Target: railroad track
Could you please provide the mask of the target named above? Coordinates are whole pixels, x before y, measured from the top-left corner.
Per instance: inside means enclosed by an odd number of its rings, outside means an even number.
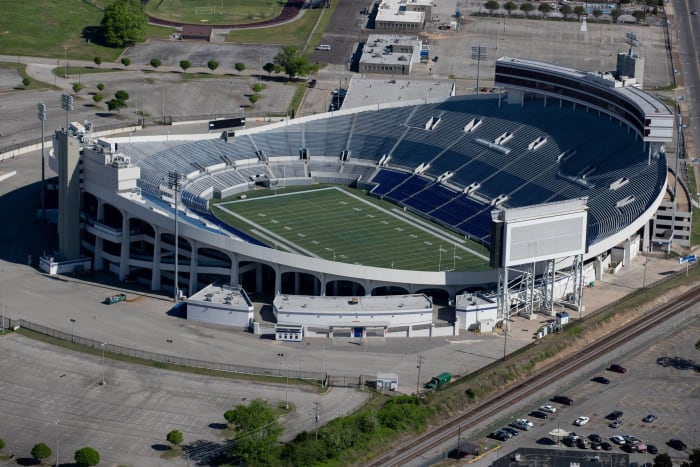
[[[700,298],[700,289],[692,289],[669,302],[646,313],[638,319],[623,326],[608,334],[577,354],[547,367],[519,384],[493,396],[477,406],[443,424],[433,428],[409,442],[397,447],[373,460],[369,465],[379,467],[404,465],[439,446],[458,435],[459,429],[463,432],[476,426],[502,411],[503,407],[516,403],[555,383],[563,377],[603,356],[630,340],[645,333],[664,321],[697,303]]]

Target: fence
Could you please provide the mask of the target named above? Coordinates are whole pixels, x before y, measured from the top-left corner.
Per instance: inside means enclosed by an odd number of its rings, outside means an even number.
[[[287,379],[286,378],[325,383],[327,384],[329,378],[325,372],[295,370],[284,368],[275,369],[256,367],[226,363],[213,362],[181,357],[135,349],[87,338],[57,330],[21,319],[17,320],[4,317],[4,328],[13,328],[17,326],[48,336],[78,345],[95,349],[102,349],[103,345],[106,353],[128,356],[154,362],[166,363],[188,367],[220,371],[229,373],[262,376]]]

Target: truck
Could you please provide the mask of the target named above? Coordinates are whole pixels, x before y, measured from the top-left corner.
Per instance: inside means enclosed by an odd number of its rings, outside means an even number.
[[[425,384],[425,389],[437,389],[441,388],[447,384],[451,381],[452,376],[449,372],[444,372],[437,376],[431,378],[429,382]]]
[[[124,301],[126,301],[126,295],[124,294],[116,294],[106,298],[103,302],[105,304],[109,305]]]

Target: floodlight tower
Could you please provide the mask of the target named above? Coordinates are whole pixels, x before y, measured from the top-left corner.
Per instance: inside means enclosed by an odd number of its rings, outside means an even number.
[[[479,85],[480,65],[480,61],[487,59],[488,55],[487,47],[478,45],[476,46],[472,46],[472,52],[471,56],[472,60],[477,60],[477,72],[476,89],[476,93],[479,94]]]
[[[45,128],[46,112],[46,105],[42,102],[38,102],[38,118],[41,122],[41,202],[42,218],[42,222],[46,223],[45,195],[45,162],[44,149],[45,139],[44,132]]]
[[[69,115],[73,108],[73,96],[67,93],[63,93],[61,96],[61,105],[62,109],[66,111],[66,132],[68,131],[69,123]]]
[[[178,196],[181,186],[181,177],[178,171],[170,171],[168,174],[168,185],[173,191],[173,195],[175,202],[175,247],[174,272],[175,276],[174,283],[174,301],[177,301],[179,297],[179,286],[178,282],[179,276],[179,248],[178,205]]]

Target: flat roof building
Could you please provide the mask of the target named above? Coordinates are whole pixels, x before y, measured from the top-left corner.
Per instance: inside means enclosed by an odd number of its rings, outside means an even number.
[[[250,326],[253,320],[254,306],[244,289],[238,286],[218,285],[210,284],[188,298],[187,307],[187,319],[196,321],[244,328]]]
[[[420,55],[422,42],[417,36],[400,36],[384,34],[373,34],[368,37],[359,62],[359,73],[373,73],[407,75],[411,72],[413,65],[420,62]]]
[[[423,28],[428,12],[420,10],[419,6],[425,10],[424,2],[409,2],[405,0],[383,0],[379,6],[375,21],[375,28],[381,30],[403,32],[419,32]]]

